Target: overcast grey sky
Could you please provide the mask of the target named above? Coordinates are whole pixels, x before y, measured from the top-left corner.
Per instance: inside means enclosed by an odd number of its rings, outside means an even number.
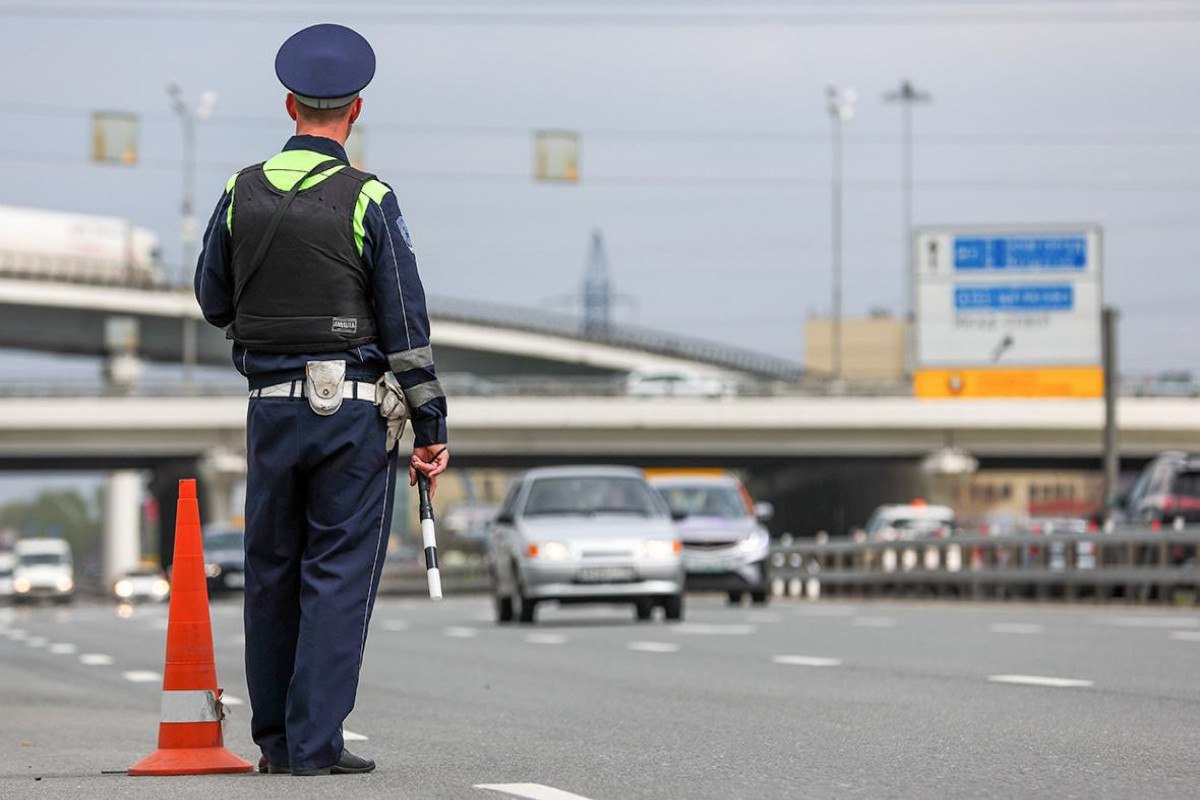
[[[430,294],[539,306],[579,289],[590,229],[604,229],[617,290],[637,301],[620,319],[800,358],[804,316],[829,309],[829,123],[822,92],[830,79],[859,90],[858,116],[847,127],[845,237],[846,304],[849,314],[902,303],[899,112],[880,98],[905,75],[933,94],[935,102],[916,111],[917,224],[1099,222],[1105,229],[1107,299],[1123,309],[1122,359],[1125,370],[1200,366],[1200,281],[1194,273],[1200,238],[1200,2],[933,0],[923,3],[798,0],[794,3],[559,3],[183,2],[48,0],[0,3],[0,72],[9,78],[0,87],[0,203],[125,216],[160,232],[168,259],[177,260],[181,137],[163,87],[176,79],[194,99],[205,88],[220,93],[215,117],[200,131],[199,207],[205,217],[232,171],[270,156],[290,133],[272,63],[280,42],[305,24],[333,20],[357,27],[378,51],[378,76],[365,93],[366,162],[398,192]],[[142,115],[142,164],[134,168],[94,166],[86,162],[92,108],[129,110]],[[536,185],[530,179],[530,129],[571,128],[583,133],[583,181],[577,186]]]

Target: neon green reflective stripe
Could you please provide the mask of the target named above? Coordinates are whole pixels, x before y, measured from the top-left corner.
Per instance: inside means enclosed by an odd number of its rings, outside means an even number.
[[[368,207],[371,202],[381,205],[383,199],[391,190],[379,180],[369,180],[364,185],[356,203],[353,225],[356,246],[360,257],[363,252],[365,233],[365,215]]]
[[[329,156],[311,151],[296,150],[282,152],[268,160],[263,167],[265,175],[272,186],[281,191],[287,191],[311,169],[324,161],[329,160]],[[339,164],[313,176],[301,185],[301,190],[305,190],[319,183],[330,175],[342,169],[344,165]]]
[[[226,185],[225,192],[230,195],[230,202],[227,211],[227,217],[226,221],[228,230],[232,232],[233,197],[234,189],[237,179],[240,173],[235,173],[228,181]]]

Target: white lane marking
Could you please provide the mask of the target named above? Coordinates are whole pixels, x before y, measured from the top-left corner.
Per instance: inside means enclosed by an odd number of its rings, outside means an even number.
[[[136,683],[146,683],[158,681],[162,679],[162,675],[156,672],[142,670],[124,671],[122,675],[126,680]]]
[[[235,696],[226,694],[222,694],[221,699],[223,705],[230,706],[241,706],[245,704],[244,700]]]
[[[634,641],[626,644],[629,650],[640,652],[661,653],[676,653],[682,648],[677,644],[661,642],[641,641]]]
[[[21,629],[12,629],[8,631],[7,637],[14,641],[20,641],[25,639],[29,636],[26,631]]]
[[[369,737],[368,736],[343,729],[343,737],[344,741],[368,741]]]
[[[444,635],[453,638],[472,638],[476,637],[478,632],[472,628],[456,626],[444,628]]]
[[[674,633],[683,634],[706,635],[749,635],[755,633],[757,629],[756,625],[746,624],[708,624],[687,623],[671,628]]]
[[[994,675],[988,677],[988,682],[1058,688],[1085,688],[1093,686],[1094,682],[1090,680],[1026,675]]]
[[[1045,629],[1042,624],[1032,623],[992,623],[989,627],[990,632],[1004,634],[1031,635],[1035,635],[1043,633]]]
[[[113,657],[105,654],[89,653],[84,654],[79,657],[81,664],[89,666],[101,666],[110,665],[114,663]]]
[[[864,616],[855,618],[852,624],[857,627],[872,628],[895,628],[897,624],[896,620],[892,618]]]
[[[558,645],[563,644],[567,641],[567,637],[561,634],[543,633],[530,633],[525,638],[526,642],[531,644],[548,645]]]
[[[784,665],[816,667],[831,667],[843,665],[843,660],[835,658],[795,655],[777,655],[772,658],[773,663]]]
[[[1187,641],[1200,642],[1200,631],[1173,631],[1169,633],[1169,639],[1180,641]]]
[[[45,647],[49,642],[48,637],[37,636],[26,638],[26,645],[31,648],[40,648]]]
[[[1200,628],[1200,618],[1189,617],[1151,616],[1115,616],[1113,617],[1104,617],[1093,621],[1097,624],[1108,625],[1118,627],[1141,628]]]
[[[408,622],[401,620],[384,620],[382,624],[383,628],[388,631],[398,632],[408,630],[410,626]]]
[[[519,784],[478,784],[473,787],[477,789],[501,793],[523,800],[589,800],[582,796],[540,784],[521,783]]]
[[[49,652],[56,654],[65,655],[74,654],[78,651],[76,645],[69,643],[54,643],[49,648]]]

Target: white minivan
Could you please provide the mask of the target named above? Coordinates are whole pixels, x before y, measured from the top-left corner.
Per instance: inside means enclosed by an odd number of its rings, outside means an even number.
[[[50,538],[19,539],[15,545],[16,564],[13,571],[13,597],[17,602],[41,598],[53,599],[58,602],[67,603],[73,600],[75,588],[71,547],[65,540]]]

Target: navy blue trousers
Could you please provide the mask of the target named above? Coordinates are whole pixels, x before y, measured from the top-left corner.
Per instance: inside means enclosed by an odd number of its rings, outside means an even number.
[[[333,416],[317,416],[304,399],[260,398],[249,402],[245,583],[246,672],[252,712],[252,738],[272,763],[306,769],[327,767],[336,762],[343,750],[342,724],[354,706],[369,621],[384,561],[391,522],[398,459],[395,450],[385,454],[386,425],[371,402],[347,399]]]

